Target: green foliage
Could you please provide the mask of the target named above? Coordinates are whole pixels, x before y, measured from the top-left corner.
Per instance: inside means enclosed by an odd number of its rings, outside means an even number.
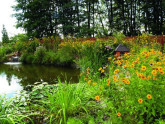
[[[37,0],[29,2],[26,1],[22,2],[18,0],[16,0],[17,4],[14,6],[13,7],[16,12],[17,10],[17,13],[15,15],[17,19],[17,27],[21,27],[25,29],[27,31],[27,35],[30,37],[34,37],[41,38],[46,35],[47,36],[52,36],[53,34],[53,26],[54,22],[53,21],[54,19],[52,18],[53,12],[55,10],[51,10],[55,7],[54,1],[50,0],[49,1],[41,0]],[[27,21],[22,21],[25,20]],[[34,14],[31,14],[32,13]]]
[[[23,42],[22,41],[17,41],[14,46],[14,48],[16,51],[19,51],[22,52],[25,51],[25,48],[26,48],[26,43]],[[28,49],[30,49],[29,47]],[[29,51],[31,51],[29,50]],[[30,47],[30,46],[29,46]]]
[[[163,48],[163,53],[165,53],[165,42]]]
[[[125,35],[123,33],[119,32],[114,32],[113,35],[115,43],[116,48],[118,44],[123,43],[123,41],[125,37]]]
[[[58,50],[58,45],[60,44],[61,40],[59,36],[54,36],[56,37],[50,36],[52,37],[43,37],[42,40],[43,44],[42,44],[47,50],[51,50],[49,49],[56,51]]]
[[[56,53],[52,51],[45,52],[47,53],[45,54],[47,55],[43,56],[42,64],[57,64],[57,57]]]
[[[57,57],[60,62],[61,63],[65,64],[69,64],[72,63],[74,58],[72,57],[74,57],[73,54],[74,56],[72,49],[73,51],[72,46],[68,45],[67,45],[65,46],[64,46],[57,51]]]
[[[28,113],[26,114],[28,115],[23,115],[23,112],[22,114],[21,109],[24,110],[21,107],[23,104],[24,106],[23,102],[22,97],[17,98],[16,96],[16,98],[12,98],[8,99],[4,96],[0,96],[0,120],[1,124],[13,124],[20,123],[18,124],[30,123],[34,124],[32,120],[29,117],[29,115],[33,115]],[[24,108],[25,111],[28,108]]]
[[[24,63],[29,63],[29,64],[33,63],[33,62],[35,58],[33,54],[31,53],[24,52],[21,56],[20,61]]]
[[[42,63],[43,61],[44,56],[46,56],[46,49],[44,47],[40,46],[38,48],[37,46],[35,53],[34,54],[35,60],[34,58],[34,63]]]
[[[36,49],[40,44],[39,39],[35,38],[33,41],[29,41],[29,42],[26,48],[27,48],[27,52],[29,53],[33,53],[37,50]]]
[[[80,120],[76,118],[68,118],[67,123],[68,124],[76,124],[74,123],[78,124],[82,124],[84,123]]]
[[[6,58],[6,49],[4,47],[0,47],[0,62],[3,62]]]
[[[91,69],[94,71],[98,70],[99,67],[101,67],[107,63],[107,61],[106,61],[109,56],[111,56],[112,52],[112,48],[108,49],[106,49],[106,46],[110,47],[111,44],[107,42],[96,41],[93,45],[88,45],[88,44],[83,46],[82,49],[81,53],[80,53],[78,61],[75,62],[81,67],[82,71],[86,71],[84,70],[89,67]]]
[[[18,42],[16,41],[23,42],[27,42],[29,39],[27,35],[25,34],[19,34],[15,35],[9,39],[13,42]]]
[[[66,35],[70,34],[71,36],[80,37],[108,36],[112,35],[114,31],[122,32],[128,36],[135,36],[141,34],[143,29],[146,32],[155,34],[160,35],[165,32],[164,16],[165,16],[165,2],[161,0],[156,0],[158,1],[152,0],[148,1],[134,0],[125,1],[109,0],[76,0],[75,1],[69,0],[67,1],[63,0],[59,1],[49,0],[48,1],[42,0],[37,0],[29,2],[25,1],[16,0],[16,5],[12,7],[17,12],[14,14],[17,20],[17,27],[23,27],[27,32],[28,36],[33,37],[41,38],[44,36],[49,37],[53,35],[57,35],[59,34]],[[144,28],[141,27],[143,24]]]
[[[2,42],[4,43],[8,43],[9,41],[9,39],[8,34],[4,25],[3,24],[2,35]]]
[[[65,38],[65,41],[56,44],[55,42],[49,44],[52,39],[44,39],[45,43],[40,44],[38,38],[26,44],[31,48],[24,51],[21,57],[22,62],[44,64],[53,64],[74,62],[80,66],[81,71],[79,83],[75,84],[69,84],[69,82],[64,82],[58,81],[58,84],[52,85],[48,85],[45,82],[32,88],[32,92],[28,92],[23,93],[18,97],[17,101],[11,102],[13,108],[11,113],[11,106],[5,103],[5,110],[4,107],[4,103],[2,97],[0,100],[0,117],[6,118],[2,121],[13,121],[16,123],[48,123],[52,124],[57,123],[67,124],[78,123],[78,124],[87,123],[91,124],[98,123],[108,124],[111,123],[123,123],[125,124],[130,123],[134,124],[139,123],[164,123],[165,109],[165,54],[156,50],[161,50],[159,45],[146,34],[144,34],[135,39],[128,40],[124,38],[123,34],[119,34],[119,36],[105,40],[97,39],[96,41],[92,40],[79,41],[80,39]],[[130,53],[122,55],[120,59],[113,58],[112,53],[115,48],[116,42],[125,44],[130,48]],[[5,47],[0,47],[0,55],[4,56],[6,51]]]

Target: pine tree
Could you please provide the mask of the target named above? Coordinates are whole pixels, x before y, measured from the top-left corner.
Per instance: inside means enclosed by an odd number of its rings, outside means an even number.
[[[2,34],[2,42],[5,43],[9,42],[9,39],[8,34],[6,30],[5,25],[3,25]]]

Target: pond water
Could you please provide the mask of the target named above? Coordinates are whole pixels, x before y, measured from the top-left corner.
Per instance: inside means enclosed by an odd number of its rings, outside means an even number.
[[[29,85],[33,85],[36,82],[48,82],[48,84],[56,84],[59,77],[62,82],[66,81],[65,80],[70,83],[77,83],[79,79],[79,75],[80,73],[79,69],[72,68],[66,67],[47,66],[43,65],[29,65],[18,63],[7,63],[3,64],[0,64],[0,94],[6,94],[10,97],[11,96],[18,91],[23,90],[21,89],[28,90],[29,90],[27,86]]]

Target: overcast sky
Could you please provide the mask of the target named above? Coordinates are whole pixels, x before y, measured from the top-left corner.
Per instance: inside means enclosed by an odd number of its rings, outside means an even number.
[[[4,24],[6,29],[8,33],[9,38],[10,37],[14,35],[19,33],[23,33],[23,30],[19,29],[17,29],[15,28],[16,22],[16,18],[11,16],[13,15],[11,14],[15,13],[11,7],[12,6],[16,4],[15,0],[0,0],[0,42],[2,39],[2,35],[1,30],[2,32],[2,25]]]

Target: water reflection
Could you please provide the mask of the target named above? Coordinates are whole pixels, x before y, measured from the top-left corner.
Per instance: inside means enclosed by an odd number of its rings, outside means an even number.
[[[0,86],[1,84],[0,89],[0,94],[12,94],[16,92],[18,90],[22,90],[22,88],[19,84],[18,82],[21,81],[19,79],[14,76],[12,76],[11,75],[10,80],[5,73],[1,73],[0,76]]]
[[[58,78],[60,78],[63,82],[65,81],[74,83],[78,82],[78,77],[79,73],[80,73],[78,69],[76,69],[64,67],[47,66],[41,65],[32,65],[14,64],[0,64],[0,86],[1,84],[0,90],[0,94],[5,93],[9,94],[10,93],[17,91],[15,90],[20,90],[22,89],[29,90],[25,88],[27,85],[31,85],[35,83],[35,82],[39,82],[43,81],[44,82],[48,82],[49,84],[53,84],[57,82]]]

